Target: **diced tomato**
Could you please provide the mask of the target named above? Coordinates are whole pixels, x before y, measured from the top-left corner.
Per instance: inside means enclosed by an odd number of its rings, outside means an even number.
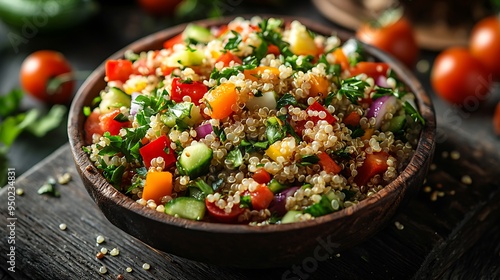
[[[164,42],[163,46],[165,49],[169,49],[173,48],[174,45],[178,44],[182,44],[183,42],[183,37],[182,33],[179,34],[171,38]]]
[[[358,126],[361,118],[361,116],[358,112],[354,111],[353,111],[343,118],[343,123],[349,126],[354,127]]]
[[[166,76],[172,75],[170,74],[178,67],[168,67],[170,66],[161,65],[160,68],[162,72],[163,75]]]
[[[106,61],[105,69],[106,71],[106,76],[109,82],[110,81],[118,81],[125,82],[129,79],[130,75],[134,73],[134,71],[133,66],[131,61],[123,59],[119,59],[117,60],[110,60]]]
[[[256,170],[252,177],[256,182],[262,184],[266,184],[271,181],[271,176],[264,168],[260,168]]]
[[[229,213],[226,213],[224,209],[221,209],[212,202],[205,200],[205,204],[208,212],[211,217],[215,220],[224,223],[236,223],[239,215],[241,215],[245,210],[246,209],[240,207],[240,204],[234,204]]]
[[[144,146],[139,149],[139,151],[143,159],[145,167],[149,169],[151,165],[151,161],[153,158],[162,157],[165,163],[165,169],[172,167],[176,162],[176,156],[174,150],[170,146],[170,141],[166,135],[163,135],[158,138]]]
[[[139,59],[133,63],[133,74],[142,75],[150,75],[154,74],[155,70],[154,68],[150,67],[148,67],[146,58],[143,58]]]
[[[388,157],[389,159],[389,154],[385,152],[375,152],[371,154],[367,154],[364,162],[362,166],[357,169],[358,173],[354,179],[354,181],[358,186],[362,186],[367,184],[372,177],[378,174],[380,174],[386,171],[388,167],[387,163]]]
[[[185,95],[189,96],[194,104],[199,105],[200,103],[200,99],[202,99],[207,91],[208,91],[208,87],[201,82],[197,81],[183,81],[179,78],[174,78],[172,82],[171,99],[176,102],[182,102]]]
[[[333,51],[333,55],[335,59],[335,63],[338,64],[340,64],[342,71],[347,70],[349,67],[349,61],[347,57],[343,51],[342,48],[337,48]]]
[[[363,73],[372,78],[376,79],[380,76],[386,76],[389,68],[389,66],[387,63],[379,62],[358,62],[355,66],[350,68],[350,72],[351,76],[356,76]]]
[[[117,109],[112,111],[105,114],[100,115],[99,118],[100,123],[101,127],[104,132],[108,131],[111,135],[118,135],[121,129],[122,128],[126,127],[130,127],[130,122],[128,121],[122,122],[114,119],[120,114],[120,109]]]
[[[225,67],[229,66],[231,61],[234,61],[235,64],[242,64],[242,60],[237,56],[228,51],[222,54],[217,58],[216,63],[221,62],[223,62],[223,64]]]
[[[272,191],[268,188],[266,184],[259,184],[254,192],[250,192],[252,207],[255,210],[260,210],[267,209],[274,198],[274,195]]]
[[[326,115],[325,118],[321,118],[318,116],[310,116],[309,119],[310,120],[314,122],[316,125],[320,120],[324,120],[326,121],[330,124],[336,123],[336,119],[326,108],[316,101],[314,103],[309,106],[306,110],[308,113],[316,111],[317,112],[325,112]]]
[[[103,135],[104,131],[101,126],[99,118],[100,114],[98,112],[94,111],[87,117],[87,118],[84,124],[85,137],[85,141],[88,145],[92,143],[92,136],[95,134]]]
[[[323,152],[322,152],[318,154],[319,159],[319,163],[325,172],[329,173],[337,174],[341,172],[342,170],[341,166],[338,165],[327,153]]]
[[[225,34],[229,31],[229,29],[228,25],[223,25],[219,27],[217,31],[215,36],[218,38],[222,37]]]
[[[274,54],[276,56],[280,55],[280,49],[275,45],[272,44],[268,45],[267,55],[268,54]]]

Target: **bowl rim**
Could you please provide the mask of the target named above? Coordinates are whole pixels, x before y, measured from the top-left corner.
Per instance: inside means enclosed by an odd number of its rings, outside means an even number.
[[[83,108],[86,95],[93,84],[104,80],[104,72],[105,62],[109,59],[123,58],[126,50],[139,50],[140,46],[150,44],[157,41],[161,38],[163,41],[180,33],[190,23],[182,23],[151,34],[139,39],[119,50],[104,60],[89,76],[79,88],[69,110],[68,127],[68,135],[72,154],[80,174],[99,183],[93,186],[98,193],[114,202],[120,207],[126,208],[147,219],[191,230],[218,233],[262,234],[314,227],[319,224],[330,223],[351,215],[377,203],[389,194],[397,191],[404,182],[418,173],[432,155],[435,145],[436,123],[435,114],[431,98],[413,73],[405,66],[390,55],[370,45],[362,44],[369,54],[377,59],[388,63],[398,76],[410,89],[416,97],[416,102],[420,112],[425,121],[414,153],[407,165],[398,176],[381,190],[356,204],[338,211],[306,221],[287,224],[256,226],[245,224],[227,224],[214,222],[196,221],[171,216],[143,206],[113,187],[100,173],[90,160],[88,156],[82,149],[84,145],[83,128]],[[286,22],[297,20],[313,31],[323,35],[337,35],[343,42],[353,36],[332,26],[328,26],[306,18],[281,15],[258,15],[262,18],[277,18],[282,19]],[[208,27],[220,26],[238,17],[248,19],[256,15],[238,15],[225,17],[218,19],[208,19],[190,22]],[[88,166],[92,166],[93,172],[89,172]]]

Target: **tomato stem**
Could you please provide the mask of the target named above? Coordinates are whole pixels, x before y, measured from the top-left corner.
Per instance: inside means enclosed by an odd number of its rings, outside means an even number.
[[[87,78],[91,72],[92,71],[71,71],[73,72],[69,72],[61,74],[50,79],[47,83],[47,93],[50,95],[54,95],[57,91],[64,83],[77,80],[83,80]]]

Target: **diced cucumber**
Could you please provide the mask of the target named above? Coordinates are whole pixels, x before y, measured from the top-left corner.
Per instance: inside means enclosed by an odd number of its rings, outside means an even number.
[[[165,204],[165,213],[170,215],[187,219],[196,220],[200,220],[204,218],[206,208],[204,202],[191,197],[179,197],[172,200]]]
[[[210,164],[213,156],[213,151],[205,143],[198,142],[187,147],[183,150],[178,162],[178,168],[180,173],[184,175],[188,175],[192,179],[199,177],[208,173]]]
[[[300,211],[294,210],[290,210],[285,214],[281,220],[281,224],[291,223],[298,222],[299,220],[299,215],[303,213]]]
[[[260,108],[266,107],[270,109],[276,109],[277,103],[275,93],[274,91],[269,91],[264,93],[260,96],[256,96],[254,97],[249,99],[246,103],[246,107],[251,110],[257,110]]]
[[[203,43],[207,43],[211,41],[214,37],[211,33],[210,30],[204,27],[194,24],[188,24],[182,34],[184,41],[190,42]]]
[[[169,111],[161,117],[162,122],[169,127],[173,127],[180,122],[182,122],[186,125],[193,127],[201,123],[203,119],[201,113],[200,108],[191,102],[180,102],[171,107]]]
[[[201,65],[205,57],[204,53],[198,50],[191,49],[187,49],[185,50],[174,53],[170,58],[170,63],[169,61],[168,65],[173,66],[194,66]]]
[[[290,186],[279,183],[276,179],[273,178],[268,184],[268,188],[275,194],[284,190]]]
[[[122,107],[122,106],[129,107],[131,106],[131,96],[127,94],[118,88],[114,87],[110,87],[109,91],[101,93],[101,101],[99,105],[99,108],[102,114],[107,113],[115,109]]]
[[[390,121],[388,129],[389,131],[396,132],[400,131],[403,129],[406,122],[406,115],[400,115],[402,116],[397,116],[392,118]]]

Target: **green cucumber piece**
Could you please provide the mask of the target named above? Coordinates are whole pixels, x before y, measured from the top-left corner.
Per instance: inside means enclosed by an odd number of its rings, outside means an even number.
[[[288,188],[290,186],[282,184],[277,181],[277,180],[273,178],[268,184],[268,188],[275,194],[280,192]]]
[[[174,216],[192,220],[200,220],[204,218],[206,208],[204,202],[191,197],[179,197],[172,200],[165,204],[165,213]]]
[[[194,66],[201,65],[205,56],[201,51],[197,50],[189,49],[185,49],[187,50],[180,51],[173,54],[170,59],[171,59],[171,65],[188,66]]]
[[[131,104],[131,96],[127,94],[118,88],[112,87],[106,92],[101,92],[101,101],[99,105],[99,108],[102,114],[104,114],[123,106],[130,108]]]
[[[197,142],[185,148],[180,155],[178,163],[179,172],[184,175],[188,175],[192,179],[196,178],[200,176],[204,175],[209,172],[209,168],[211,161],[213,157],[213,151],[205,143]]]
[[[300,214],[302,214],[302,212],[297,210],[290,210],[285,214],[281,220],[281,224],[292,223],[297,222],[300,220],[296,217]]]
[[[199,43],[203,43],[205,44],[209,42],[214,39],[214,36],[211,34],[210,30],[204,27],[194,24],[188,24],[182,34],[183,40],[187,42]]]
[[[391,119],[389,125],[388,130],[393,132],[397,132],[403,130],[404,126],[406,123],[406,115],[402,115],[400,116],[396,116]]]

